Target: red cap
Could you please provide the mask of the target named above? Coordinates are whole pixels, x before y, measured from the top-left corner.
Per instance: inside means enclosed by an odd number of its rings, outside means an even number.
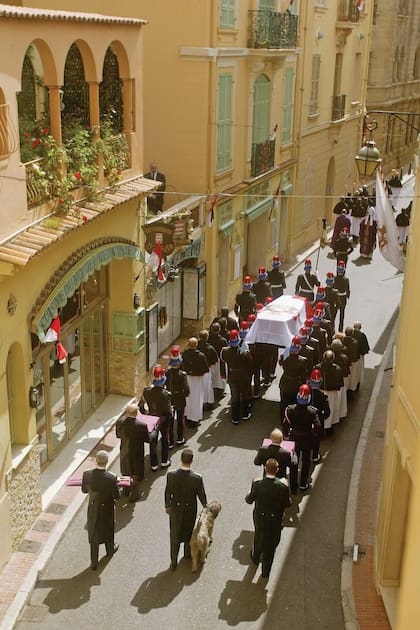
[[[248,322],[253,323],[256,319],[256,315],[253,313],[252,313],[248,315],[247,320]]]
[[[165,371],[163,367],[160,365],[156,365],[153,370],[153,376],[155,379],[159,379],[163,377],[165,375]]]
[[[262,310],[264,307],[265,306],[261,303],[257,303],[256,306],[256,308],[257,312]]]
[[[240,330],[248,330],[249,328],[249,322],[247,321],[241,321],[240,324]]]

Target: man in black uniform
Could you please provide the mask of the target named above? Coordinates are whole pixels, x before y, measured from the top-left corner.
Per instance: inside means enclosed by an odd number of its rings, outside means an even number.
[[[321,456],[319,452],[320,446],[320,442],[324,432],[325,420],[330,416],[330,410],[327,395],[321,390],[322,386],[322,375],[320,369],[313,369],[310,376],[309,384],[311,388],[311,405],[316,408],[321,426],[314,429],[314,439],[312,451],[312,462],[316,464],[320,462]]]
[[[238,328],[238,323],[236,319],[230,316],[228,307],[222,307],[220,313],[220,315],[215,317],[211,323],[210,327],[210,329],[214,322],[215,323],[219,322],[220,318],[222,317],[226,318],[226,327],[228,331],[232,330],[233,329]]]
[[[272,260],[272,268],[268,275],[268,280],[271,285],[272,297],[275,299],[283,295],[284,290],[286,287],[285,275],[283,271],[280,270],[281,263],[279,257],[280,256],[275,255]]]
[[[304,325],[299,331],[299,335],[298,337],[300,341],[301,347],[299,355],[306,359],[307,379],[309,377],[315,362],[315,353],[314,349],[310,346],[308,342],[309,341],[310,329]]]
[[[307,377],[307,366],[306,359],[299,355],[301,348],[299,336],[294,336],[287,356],[281,355],[279,362],[283,369],[283,374],[281,375],[279,384],[280,390],[280,418],[283,424],[286,407],[290,404],[295,401],[299,388],[302,384],[306,383]],[[286,434],[289,432],[286,429]]]
[[[344,384],[343,376],[341,368],[335,361],[334,351],[328,350],[324,354],[321,363],[315,367],[321,371],[323,384],[323,392],[327,395],[330,409],[330,414],[324,423],[325,431],[325,435],[332,435],[334,430],[332,425],[339,423],[340,419],[341,406],[340,391]]]
[[[152,386],[145,387],[139,403],[139,408],[142,413],[147,413],[151,415],[159,417],[157,425],[151,436],[150,447],[150,459],[152,471],[156,471],[158,467],[157,449],[159,433],[161,437],[161,445],[162,455],[161,468],[169,467],[171,463],[168,456],[169,440],[169,420],[172,414],[171,405],[171,393],[164,388],[167,379],[163,367],[156,365],[153,370],[153,377]]]
[[[170,542],[171,570],[176,570],[180,543],[184,542],[184,557],[191,558],[189,541],[190,541],[195,522],[197,511],[197,498],[199,499],[203,507],[207,504],[207,499],[202,476],[190,470],[193,459],[193,451],[187,448],[181,452],[181,466],[178,470],[168,472],[165,491],[165,509],[170,518]]]
[[[266,268],[261,266],[258,270],[258,278],[257,282],[253,286],[253,292],[256,297],[256,302],[264,305],[266,301],[267,297],[272,297],[272,292],[270,282],[267,281],[268,275]]]
[[[243,283],[243,290],[241,294],[237,294],[234,309],[234,311],[240,321],[246,321],[250,313],[255,313],[257,300],[255,295],[252,291],[253,285],[252,280],[250,276],[245,276]]]
[[[320,285],[320,282],[316,274],[311,273],[312,268],[312,264],[310,259],[306,259],[304,263],[304,273],[298,275],[295,290],[295,294],[301,297],[307,298],[310,302],[314,302],[314,288]]]
[[[182,359],[179,346],[173,346],[171,350],[171,355],[169,361],[169,367],[166,371],[166,376],[167,380],[166,385],[170,395],[172,408],[172,412],[169,422],[169,448],[173,448],[174,444],[174,426],[175,420],[177,427],[177,445],[181,445],[185,443],[184,432],[184,415],[186,400],[190,392],[187,376],[185,371],[181,369]]]
[[[255,530],[253,549],[251,553],[251,560],[257,565],[262,561],[262,577],[268,578],[270,573],[276,549],[280,541],[281,536],[283,512],[291,504],[288,486],[275,476],[279,467],[276,459],[268,459],[265,465],[265,478],[253,481],[250,491],[245,499],[248,504],[255,503],[253,515]]]
[[[309,385],[303,384],[299,389],[296,399],[296,404],[289,405],[286,410],[285,417],[287,422],[290,426],[290,439],[295,442],[295,452],[298,459],[302,458],[300,481],[300,490],[304,491],[308,489],[310,484],[308,482],[309,473],[313,443],[314,430],[320,430],[321,427],[316,408],[310,405],[311,399],[311,391]],[[291,468],[291,492],[296,494],[298,485],[298,474],[297,466]]]
[[[147,208],[149,213],[155,215],[161,212],[163,207],[164,197],[163,193],[164,193],[166,186],[166,178],[164,174],[158,171],[158,165],[155,163],[150,163],[150,171],[144,175],[144,177],[156,181],[160,182],[158,189],[152,193],[148,195],[147,200]]]
[[[227,366],[227,380],[230,388],[231,396],[231,420],[233,424],[239,424],[239,419],[246,420],[251,419],[251,400],[250,377],[252,367],[251,362],[251,357],[249,352],[241,353],[239,348],[241,340],[237,330],[230,330],[229,347],[221,349],[221,360],[225,362]]]
[[[291,465],[291,457],[290,452],[281,446],[283,439],[283,434],[280,429],[276,428],[270,434],[271,444],[260,447],[254,459],[254,465],[265,466],[266,462],[271,458],[275,459],[278,464],[278,470],[276,474],[277,478],[287,478],[288,474],[288,468],[290,471]]]
[[[131,491],[129,488],[124,494],[129,494],[129,501],[134,502],[138,500],[140,495],[140,483],[144,477],[144,442],[150,443],[150,437],[146,423],[137,418],[138,408],[137,404],[133,403],[128,405],[125,416],[117,420],[116,425],[116,436],[121,440],[120,445],[120,466],[121,474],[132,478]]]
[[[326,276],[325,299],[329,306],[330,310],[330,320],[335,328],[335,321],[338,308],[338,297],[336,289],[334,287],[334,281],[335,281],[333,272],[327,272]]]
[[[347,300],[350,296],[350,290],[349,281],[345,274],[346,269],[345,264],[341,259],[337,264],[337,274],[335,278],[334,284],[334,288],[337,293],[338,302],[339,318],[339,326],[338,328],[339,332],[343,332],[345,310],[347,302]]]
[[[96,453],[96,458],[97,468],[88,470],[83,473],[81,492],[89,494],[88,513],[88,535],[91,553],[91,566],[92,570],[96,570],[98,565],[99,544],[104,543],[106,548],[107,557],[112,557],[117,552],[119,545],[114,543],[115,515],[115,502],[119,497],[119,490],[116,475],[106,470],[106,466],[108,462],[108,455],[106,451],[101,450]]]
[[[325,351],[327,347],[328,343],[327,334],[325,330],[321,325],[322,319],[322,312],[318,310],[313,313],[312,320],[312,329],[311,336],[319,342],[319,353],[322,355]]]
[[[353,247],[350,243],[349,238],[349,232],[348,228],[344,227],[341,232],[339,237],[336,242],[334,248],[334,253],[336,257],[337,261],[343,261],[346,266],[348,260],[348,256],[353,252]]]
[[[364,357],[369,353],[370,349],[367,337],[361,329],[362,325],[360,321],[356,321],[353,325],[353,334],[354,338],[358,341],[359,345],[360,358],[359,361],[359,379],[357,385],[357,390],[363,382],[364,370]]]

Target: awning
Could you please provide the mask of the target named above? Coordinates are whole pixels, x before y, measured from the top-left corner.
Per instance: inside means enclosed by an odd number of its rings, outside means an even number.
[[[68,300],[75,292],[79,286],[98,270],[101,266],[106,265],[114,258],[119,259],[130,258],[144,262],[144,259],[138,247],[127,243],[108,243],[91,250],[77,262],[71,268],[52,290],[35,315],[32,321],[32,330],[42,339],[46,330],[49,326],[51,322],[57,315],[59,307],[64,307]]]
[[[273,204],[273,198],[269,197],[268,199],[259,202],[244,212],[248,221],[248,222],[252,222],[271,209]]]

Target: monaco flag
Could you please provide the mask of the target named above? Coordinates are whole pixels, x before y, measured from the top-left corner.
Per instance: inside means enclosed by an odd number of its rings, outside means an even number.
[[[382,178],[382,174],[377,171],[376,186],[376,208],[377,230],[379,248],[383,257],[401,272],[405,270],[405,258],[398,239],[398,233],[395,218],[390,199],[387,196]]]
[[[61,329],[59,316],[57,316],[51,323],[43,340],[42,339],[43,343],[54,342],[56,342],[60,337],[60,327]]]

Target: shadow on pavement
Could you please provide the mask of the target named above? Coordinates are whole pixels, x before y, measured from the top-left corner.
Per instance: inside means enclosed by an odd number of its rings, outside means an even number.
[[[52,588],[42,602],[48,607],[50,613],[57,613],[64,609],[76,609],[90,600],[90,591],[93,586],[99,586],[101,583],[100,575],[102,568],[103,570],[110,560],[105,557],[99,561],[97,571],[93,571],[89,568],[78,574],[70,578],[62,579],[40,579],[37,583],[37,589],[41,589]]]
[[[253,542],[254,532],[247,530],[242,530],[240,534],[237,538],[232,545],[232,557],[236,560],[242,565],[248,565],[250,561],[250,553],[252,548]]]
[[[242,622],[250,622],[259,619],[265,612],[267,608],[267,598],[266,579],[260,577],[257,582],[253,584],[252,580],[258,568],[254,565],[249,567],[242,581],[232,580],[227,581],[219,600],[219,618],[225,621],[230,626],[235,626]]]
[[[181,592],[183,588],[192,584],[198,579],[200,572],[196,573],[191,573],[191,562],[181,560],[175,572],[169,569],[161,572],[155,576],[146,578],[131,601],[131,605],[137,608],[139,613],[147,613],[154,609],[167,607]]]
[[[359,257],[355,259],[351,259],[349,262],[354,265],[359,267],[362,266],[369,265],[372,263],[372,259],[361,256],[359,256]]]

